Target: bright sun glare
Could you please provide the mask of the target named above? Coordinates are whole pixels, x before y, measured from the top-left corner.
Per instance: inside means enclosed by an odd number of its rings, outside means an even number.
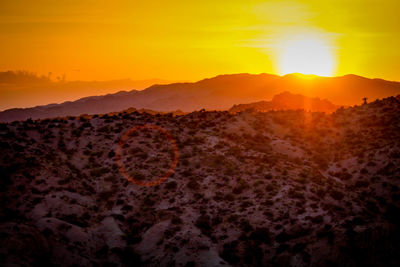
[[[281,48],[280,56],[279,59],[280,71],[282,75],[293,73],[312,74],[322,76],[329,76],[333,75],[334,69],[334,57],[331,48],[322,40],[315,38],[307,38],[299,39],[287,41]]]

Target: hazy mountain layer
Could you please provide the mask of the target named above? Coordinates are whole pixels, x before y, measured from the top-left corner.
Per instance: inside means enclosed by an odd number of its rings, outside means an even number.
[[[155,85],[141,91],[132,91],[84,98],[73,102],[68,102],[57,105],[50,105],[24,109],[10,109],[0,113],[0,121],[7,121],[55,117],[60,116],[117,112],[132,107],[139,109],[143,108],[161,111],[181,110],[187,112],[203,109],[214,110],[226,110],[236,104],[247,103],[272,99],[274,95],[285,91],[310,97],[318,97],[329,100],[338,105],[352,105],[361,103],[363,97],[367,97],[371,101],[380,98],[396,95],[400,93],[400,83],[386,81],[378,79],[369,79],[354,75],[348,75],[340,77],[326,77],[295,75],[280,76],[265,74],[254,75],[248,74],[236,74],[232,75],[223,75],[193,83],[177,83],[165,85]]]
[[[123,90],[141,90],[155,84],[165,84],[172,82],[158,79],[140,80],[121,79],[117,80],[101,81],[71,81],[65,80],[65,77],[57,77],[58,79],[52,81],[51,76],[37,76],[36,74],[24,71],[15,72],[11,71],[6,72],[0,72],[0,110],[11,109],[9,108],[31,107],[39,105],[44,105],[50,103],[58,103],[76,100],[84,97],[96,95],[102,95],[110,93],[116,93]]]

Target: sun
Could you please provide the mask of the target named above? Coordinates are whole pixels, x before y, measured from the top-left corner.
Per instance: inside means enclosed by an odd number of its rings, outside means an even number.
[[[322,76],[332,76],[334,71],[334,56],[331,48],[324,40],[316,38],[301,38],[287,41],[280,46],[279,63],[280,73],[283,75],[293,73],[312,74]]]

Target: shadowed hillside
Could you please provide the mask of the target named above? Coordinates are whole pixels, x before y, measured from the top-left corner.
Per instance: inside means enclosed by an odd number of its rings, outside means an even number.
[[[255,75],[247,74],[235,74],[233,75],[223,75],[193,83],[177,83],[165,85],[155,85],[141,91],[132,91],[106,95],[83,98],[73,102],[67,102],[57,105],[50,105],[24,109],[10,109],[0,113],[0,121],[7,121],[55,117],[60,116],[117,112],[132,107],[139,109],[143,108],[161,111],[171,111],[180,109],[185,112],[203,109],[214,110],[225,110],[239,103],[249,103],[271,99],[275,95],[285,91],[310,97],[318,97],[327,99],[338,105],[352,105],[360,103],[362,97],[367,97],[371,101],[380,98],[400,94],[400,83],[374,79],[369,79],[354,75],[348,75],[340,77],[329,77],[307,76],[295,74],[283,76],[264,74]]]
[[[34,120],[0,124],[1,168],[0,245],[0,264],[13,263],[28,266],[254,266],[378,266],[399,265],[400,231],[400,179],[400,98],[391,97],[364,105],[339,109],[332,114],[298,111],[241,112],[233,114],[226,111],[198,112],[182,115],[124,112],[100,116]],[[121,166],[135,181],[150,181],[170,168],[174,152],[162,132],[146,129],[125,133],[134,126],[151,124],[161,126],[175,139],[179,154],[178,163],[171,177],[158,185],[150,187],[139,186],[128,181],[121,173]],[[150,90],[161,90],[159,86]]]

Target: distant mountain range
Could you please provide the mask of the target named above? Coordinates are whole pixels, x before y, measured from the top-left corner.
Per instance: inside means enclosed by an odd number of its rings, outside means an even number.
[[[319,97],[332,101],[329,105],[333,103],[337,105],[353,105],[362,103],[362,97],[367,97],[370,101],[400,94],[400,82],[393,82],[380,79],[371,79],[354,75],[348,75],[337,77],[324,77],[296,74],[281,76],[266,74],[234,74],[230,75],[222,75],[192,83],[175,83],[163,85],[154,85],[142,90],[122,91],[117,93],[99,96],[86,97],[73,102],[65,102],[61,104],[53,104],[22,109],[11,109],[0,112],[0,121],[7,122],[17,120],[45,118],[61,116],[88,114],[98,114],[121,111],[133,107],[137,109],[148,109],[165,112],[179,110],[186,112],[202,109],[214,110],[226,110],[236,104],[247,103],[269,100],[275,95],[287,91],[292,93],[314,98]]]
[[[170,81],[158,79],[139,80],[123,79],[103,81],[68,81],[63,77],[56,80],[49,78],[52,76],[38,76],[34,73],[23,71],[7,71],[5,72],[0,72],[0,111],[12,108],[29,107],[51,103],[59,103],[67,101],[74,101],[84,97],[96,95],[101,95],[120,92],[124,90],[129,91],[133,89],[142,90],[156,84],[169,84],[175,81]]]

